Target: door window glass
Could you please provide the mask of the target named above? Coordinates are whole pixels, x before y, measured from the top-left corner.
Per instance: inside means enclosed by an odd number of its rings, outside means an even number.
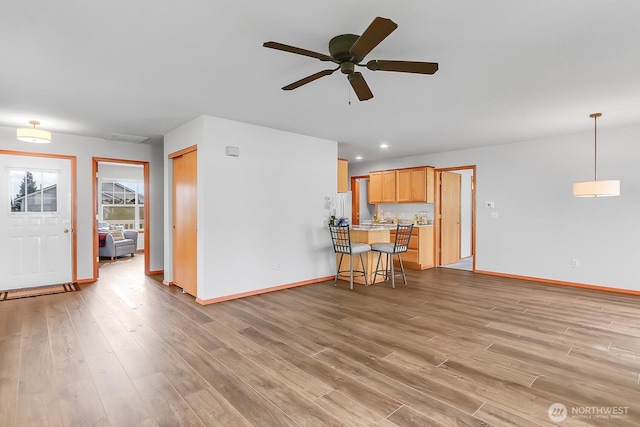
[[[58,172],[45,171],[41,170],[23,170],[11,169],[9,172],[9,180],[11,200],[10,201],[10,210],[15,213],[22,212],[42,213],[45,212],[57,212],[57,189],[59,176]]]

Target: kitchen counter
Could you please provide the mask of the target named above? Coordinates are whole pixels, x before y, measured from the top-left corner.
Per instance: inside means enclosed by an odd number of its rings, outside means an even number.
[[[396,230],[397,226],[396,224],[363,225],[355,225],[351,226],[352,231],[353,230]],[[414,228],[433,227],[433,224],[421,224],[419,225],[414,225]]]

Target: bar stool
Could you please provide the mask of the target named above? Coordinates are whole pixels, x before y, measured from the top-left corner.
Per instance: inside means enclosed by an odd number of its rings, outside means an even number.
[[[413,225],[398,225],[396,231],[395,243],[374,243],[371,250],[379,253],[376,269],[373,282],[375,285],[378,272],[379,273],[384,274],[385,282],[391,275],[392,288],[395,288],[395,278],[396,274],[394,268],[393,256],[397,255],[401,269],[401,273],[405,286],[407,283],[405,273],[401,257],[401,254],[407,252],[410,240],[412,235]],[[381,258],[384,253],[386,256],[386,269],[379,269]]]
[[[363,254],[371,251],[371,246],[365,243],[351,242],[349,225],[329,225],[329,228],[335,253],[340,255],[340,260],[338,264],[334,282],[334,285],[337,286],[338,277],[343,273],[349,272],[350,282],[350,289],[353,290],[353,281],[354,273],[358,273],[355,277],[364,277],[366,287],[368,285]],[[349,270],[340,270],[344,254],[350,255]],[[359,255],[362,265],[362,270],[353,270],[353,256]]]

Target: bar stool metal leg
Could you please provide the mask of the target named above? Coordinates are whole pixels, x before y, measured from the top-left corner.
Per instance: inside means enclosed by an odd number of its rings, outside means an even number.
[[[392,288],[395,288],[395,275],[393,258],[393,254],[387,254],[388,264],[390,263],[391,265],[389,266],[391,267],[387,266],[388,270],[390,267],[391,280],[392,284]]]
[[[338,264],[336,273],[334,281],[334,286],[337,286],[337,282],[340,271],[344,253],[340,255],[340,260]]]
[[[353,290],[353,256],[352,254],[349,258],[350,266],[350,289]]]
[[[379,270],[379,266],[381,259],[382,254],[383,253],[379,252],[378,260],[377,261],[375,270],[374,274],[373,283],[374,286],[376,283],[377,275]]]
[[[405,272],[403,265],[403,263],[400,255],[397,257],[399,258],[399,262],[401,269],[404,282],[405,285],[407,285],[407,282]]]
[[[362,267],[365,284],[365,286],[368,286],[368,281],[366,273],[366,270],[364,262],[363,254],[361,252],[360,257]]]

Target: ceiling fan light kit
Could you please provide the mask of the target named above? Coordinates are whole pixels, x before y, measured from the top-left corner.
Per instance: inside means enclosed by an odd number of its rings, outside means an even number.
[[[603,197],[620,196],[620,180],[610,180],[598,181],[597,176],[597,118],[601,117],[603,113],[592,113],[589,117],[594,119],[594,181],[589,181],[577,182],[573,184],[573,193],[574,197]]]
[[[337,64],[337,68],[322,70],[283,87],[282,90],[292,90],[321,78],[332,74],[338,70],[345,74],[352,88],[361,102],[373,98],[373,95],[361,72],[356,71],[356,67],[364,67],[372,71],[387,71],[424,74],[434,74],[438,69],[438,64],[430,62],[379,60],[371,60],[364,64],[362,62],[368,53],[373,49],[397,28],[397,24],[388,18],[376,17],[362,35],[344,34],[333,37],[329,42],[329,55],[316,52],[272,41],[266,42],[262,45],[265,47],[318,59],[322,61]]]
[[[51,133],[48,131],[42,129],[38,129],[35,127],[41,123],[38,121],[33,120],[28,122],[34,127],[30,128],[18,128],[16,136],[18,140],[25,142],[38,143],[51,143]]]

